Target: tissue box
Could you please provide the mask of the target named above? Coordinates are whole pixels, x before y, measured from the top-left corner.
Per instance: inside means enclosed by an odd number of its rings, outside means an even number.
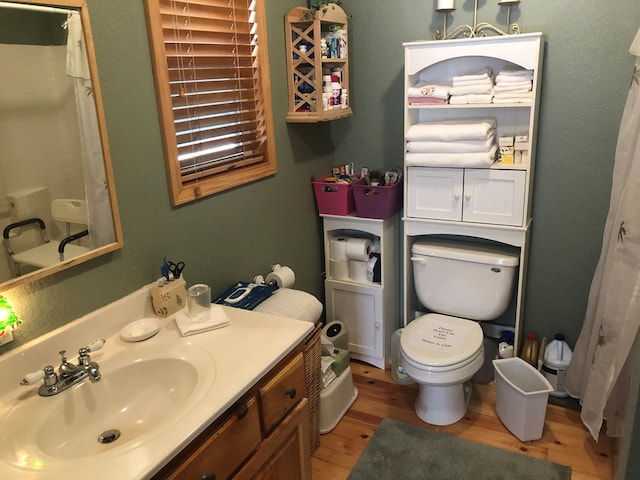
[[[331,367],[337,377],[339,377],[346,369],[349,365],[350,357],[349,351],[344,349],[336,348],[334,350],[334,359],[333,363]]]
[[[180,278],[169,281],[162,279],[157,282],[152,288],[151,294],[154,311],[157,316],[165,318],[170,316],[183,308],[186,304],[186,284],[184,278]]]

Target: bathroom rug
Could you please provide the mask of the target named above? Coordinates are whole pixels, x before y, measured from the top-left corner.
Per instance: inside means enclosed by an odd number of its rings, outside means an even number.
[[[389,419],[383,419],[350,474],[347,480],[460,480],[464,479],[485,480],[571,480],[571,467],[482,444]]]

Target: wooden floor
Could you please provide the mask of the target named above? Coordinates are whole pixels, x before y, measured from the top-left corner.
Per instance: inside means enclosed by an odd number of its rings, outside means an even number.
[[[612,480],[613,442],[603,434],[598,444],[593,440],[580,420],[578,411],[551,404],[547,407],[543,436],[540,440],[522,443],[502,425],[495,411],[495,384],[475,385],[467,415],[460,421],[450,426],[438,427],[425,424],[415,414],[414,403],[417,392],[417,386],[402,386],[394,383],[389,372],[352,360],[351,365],[354,384],[359,391],[357,399],[333,431],[321,436],[320,446],[313,455],[312,462],[313,480],[345,480],[383,417],[389,418],[527,455],[542,458],[572,467],[572,480]]]

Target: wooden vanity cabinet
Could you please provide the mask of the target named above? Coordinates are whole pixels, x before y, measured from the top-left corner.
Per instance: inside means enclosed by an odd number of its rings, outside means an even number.
[[[246,394],[154,476],[154,480],[200,480],[249,479],[272,480],[280,479],[295,480],[311,480],[311,460],[309,406],[306,388],[304,342],[299,345],[266,375],[248,390]]]

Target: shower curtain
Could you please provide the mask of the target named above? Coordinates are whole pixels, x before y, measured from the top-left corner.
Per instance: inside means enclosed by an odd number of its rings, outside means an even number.
[[[67,44],[67,60],[66,71],[67,75],[73,78],[82,149],[82,158],[89,223],[91,247],[94,248],[115,242],[115,235],[111,205],[105,169],[101,138],[97,118],[96,107],[81,20],[79,12],[68,13],[67,24],[68,31]]]
[[[635,67],[625,109],[622,117],[616,151],[609,211],[606,221],[600,258],[592,282],[584,323],[565,380],[565,388],[570,395],[581,400],[581,418],[593,437],[597,441],[604,419],[607,423],[607,435],[618,437],[622,435],[627,413],[626,402],[629,395],[629,380],[630,366],[625,366],[640,325],[640,70],[640,29],[630,47],[630,53],[635,56]]]

